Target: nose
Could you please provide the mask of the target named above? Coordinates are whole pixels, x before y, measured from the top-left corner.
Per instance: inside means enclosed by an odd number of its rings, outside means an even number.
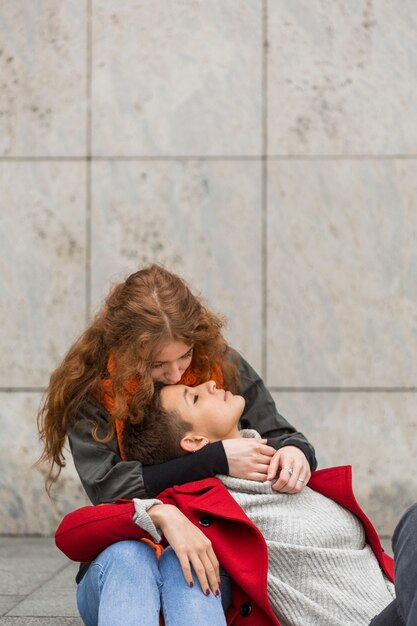
[[[167,383],[170,384],[174,384],[178,383],[181,378],[182,374],[182,373],[177,363],[175,362],[176,363],[171,363],[165,372],[165,378]]]
[[[216,382],[213,380],[211,380],[206,383],[207,389],[207,390],[210,394],[214,394],[216,390]]]

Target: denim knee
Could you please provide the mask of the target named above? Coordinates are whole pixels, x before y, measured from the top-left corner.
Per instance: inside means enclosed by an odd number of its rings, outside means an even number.
[[[111,556],[111,558],[117,557],[122,558],[136,558],[138,554],[149,551],[154,552],[150,545],[144,542],[137,540],[123,540],[118,542],[114,543],[101,552],[101,555]]]
[[[159,558],[159,567],[162,571],[167,570],[167,571],[173,568],[176,570],[182,570],[177,556],[172,547],[168,546],[169,547],[165,548]]]
[[[135,626],[140,623],[149,624],[157,624],[160,607],[160,591],[161,581],[155,552],[150,545],[144,542],[127,540],[113,544],[98,555],[79,584],[77,590],[77,603],[80,614],[85,624],[89,626],[100,626],[110,624],[117,626]]]
[[[112,570],[120,568],[124,570],[128,569],[132,572],[139,567],[143,569],[146,566],[153,566],[157,569],[157,561],[155,553],[151,546],[145,542],[133,540],[125,540],[113,544],[107,548],[96,558],[95,563],[100,564],[103,568],[107,568],[111,567]]]

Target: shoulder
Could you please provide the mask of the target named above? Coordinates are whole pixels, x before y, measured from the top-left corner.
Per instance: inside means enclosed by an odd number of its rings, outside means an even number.
[[[102,425],[107,427],[109,420],[109,414],[105,407],[93,396],[89,395],[81,403],[69,427],[68,431],[79,430],[83,430],[88,427],[90,431],[92,424]]]
[[[108,420],[109,415],[107,409],[92,395],[90,395],[85,398],[80,406],[76,416],[83,417],[83,416],[90,417],[95,417],[99,419],[104,419]]]
[[[233,362],[238,369],[241,381],[250,384],[255,383],[262,380],[259,375],[249,363],[239,352],[232,348],[230,348],[230,351],[227,355],[227,359]]]

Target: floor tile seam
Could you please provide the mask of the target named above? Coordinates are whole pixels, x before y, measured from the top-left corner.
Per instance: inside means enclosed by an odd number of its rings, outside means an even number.
[[[11,611],[17,606],[24,600],[28,597],[20,594],[0,594],[0,597],[11,597],[15,596],[19,598],[13,605],[8,608],[7,612],[0,616],[1,617],[6,617],[10,611]],[[1,619],[0,622],[1,624]]]
[[[20,617],[18,616],[9,615],[10,611],[14,610],[18,606],[30,598],[45,585],[49,582],[55,577],[61,573],[67,568],[71,566],[71,563],[66,563],[58,569],[53,572],[48,578],[44,580],[28,594],[23,596],[21,600],[17,602],[18,603],[11,608],[5,613],[3,617]],[[35,616],[38,617],[44,617],[42,616]],[[25,615],[21,617],[26,617]],[[53,617],[55,616],[50,616]]]

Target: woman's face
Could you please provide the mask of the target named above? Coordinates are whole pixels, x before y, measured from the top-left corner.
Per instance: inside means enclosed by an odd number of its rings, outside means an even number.
[[[179,382],[183,374],[190,364],[192,359],[193,350],[193,346],[187,345],[178,341],[172,341],[165,346],[155,357],[151,365],[151,373],[153,381],[162,383],[166,385],[172,385]]]
[[[190,387],[183,385],[176,385],[172,387],[164,387],[161,391],[161,403],[163,408],[168,411],[176,410],[181,415],[182,419],[191,423],[194,432],[204,436],[210,441],[215,441],[239,436],[238,429],[238,423],[246,402],[243,397],[216,387],[216,382],[212,380],[194,387]]]

